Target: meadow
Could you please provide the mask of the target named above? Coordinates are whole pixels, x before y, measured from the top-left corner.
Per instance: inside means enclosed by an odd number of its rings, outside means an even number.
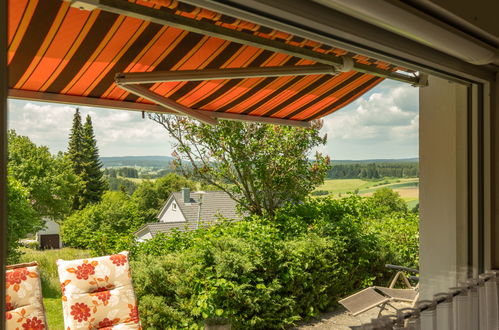
[[[385,187],[392,189],[398,193],[407,203],[410,208],[414,207],[419,201],[419,178],[384,178],[386,179],[374,180],[352,179],[326,179],[323,185],[319,186],[316,190],[321,190],[329,192],[329,194],[339,198],[351,193],[356,193],[362,196],[371,196],[377,189]]]

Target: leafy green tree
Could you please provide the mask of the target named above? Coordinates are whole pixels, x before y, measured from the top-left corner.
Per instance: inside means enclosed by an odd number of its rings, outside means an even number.
[[[184,177],[174,173],[170,173],[165,176],[153,182],[147,181],[142,182],[132,196],[132,200],[136,202],[140,210],[146,212],[150,221],[154,221],[155,217],[172,192],[178,191],[185,187],[187,187],[193,190],[196,188],[196,183]]]
[[[61,227],[61,235],[64,242],[69,246],[79,248],[91,249],[98,254],[114,252],[120,248],[120,243],[125,240],[131,237],[132,233],[145,223],[147,219],[128,195],[122,192],[113,192],[109,191],[104,194],[101,202],[87,205],[85,208],[74,213],[64,221]]]
[[[397,212],[408,213],[408,208],[406,202],[402,199],[398,193],[389,188],[385,187],[379,189],[374,192],[371,198],[373,205],[378,209],[380,213],[384,214]]]
[[[61,220],[71,212],[73,198],[81,186],[81,183],[77,175],[75,174],[67,157],[61,154],[54,156],[50,153],[47,147],[43,146],[37,147],[28,137],[17,135],[15,131],[11,130],[8,134],[9,149],[8,156],[8,169],[9,175],[20,183],[20,185],[26,189],[31,204],[41,217],[49,217],[57,220]]]
[[[119,177],[107,176],[105,176],[109,189],[109,190],[114,191],[122,190],[122,187],[126,193],[130,195],[137,189],[138,185],[134,182],[130,180]]]
[[[90,115],[87,115],[85,123],[83,127],[83,141],[84,163],[84,167],[82,175],[85,183],[85,187],[82,196],[82,205],[84,206],[90,203],[94,203],[100,201],[104,192],[107,188],[107,184],[103,177],[102,164],[100,160],[97,146]]]
[[[314,161],[310,160],[313,148],[326,144],[326,137],[318,134],[322,123],[316,120],[310,128],[298,128],[256,123],[245,123],[233,121],[221,121],[213,127],[185,118],[151,113],[150,118],[163,126],[174,140],[176,165],[184,173],[224,191],[244,209],[254,214],[272,213],[287,202],[299,202],[324,181],[324,177],[330,166],[329,158],[317,152]]]
[[[43,225],[40,216],[32,206],[30,202],[30,195],[28,190],[20,182],[11,176],[8,179],[8,227],[7,244],[8,248],[7,252],[8,258],[8,263],[17,263],[20,255],[19,249],[19,239],[24,238],[30,233],[34,233],[43,227]]]

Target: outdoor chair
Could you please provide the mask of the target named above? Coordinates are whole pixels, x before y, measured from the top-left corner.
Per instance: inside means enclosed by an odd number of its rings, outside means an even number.
[[[10,330],[19,329],[46,329],[47,327],[41,287],[40,276],[37,262],[28,263],[6,266],[6,329]]]
[[[418,277],[405,275],[408,273],[414,273],[419,274],[418,270],[400,266],[392,265],[386,265],[387,268],[397,270],[397,272],[390,282],[388,287],[373,286],[365,289],[341,300],[338,302],[341,304],[354,316],[358,315],[371,309],[377,307],[381,308],[377,317],[381,316],[382,311],[386,309],[386,304],[396,309],[389,303],[394,302],[405,302],[410,303],[412,308],[417,300],[419,295],[418,288],[419,284],[411,285],[410,280],[416,282],[418,281]],[[395,286],[399,280],[403,280],[404,288],[395,288]]]
[[[109,329],[141,329],[140,324],[135,293],[132,284],[127,251],[115,255],[86,259],[68,261],[62,260],[57,261],[59,277],[61,284],[65,330],[104,328]]]

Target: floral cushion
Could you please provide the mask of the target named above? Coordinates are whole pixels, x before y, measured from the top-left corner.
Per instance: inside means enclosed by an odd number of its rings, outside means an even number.
[[[132,284],[127,251],[114,255],[96,258],[67,261],[61,260],[57,261],[59,276],[61,283],[65,330],[84,329],[141,329],[138,315],[136,299]]]
[[[6,277],[6,329],[11,330],[21,330],[32,329],[39,330],[46,329],[46,322],[41,289],[41,285],[38,267],[35,261],[34,263],[7,266]]]

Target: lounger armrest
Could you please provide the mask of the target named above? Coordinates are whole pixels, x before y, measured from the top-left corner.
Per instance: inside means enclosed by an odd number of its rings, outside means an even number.
[[[385,267],[390,269],[394,269],[394,270],[410,272],[415,273],[419,273],[419,270],[402,266],[387,264],[386,263]]]
[[[408,279],[415,282],[419,282],[419,277],[417,276],[408,276]]]

